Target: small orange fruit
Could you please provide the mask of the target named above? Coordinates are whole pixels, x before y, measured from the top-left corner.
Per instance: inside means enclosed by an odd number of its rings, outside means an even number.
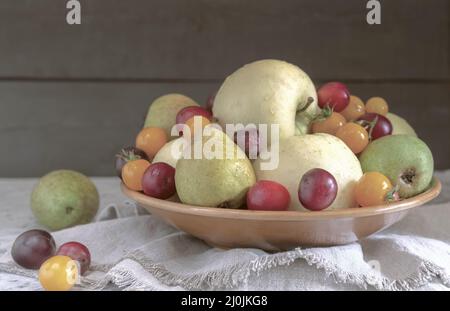
[[[164,130],[160,128],[156,127],[147,127],[142,129],[136,138],[136,147],[144,151],[147,155],[149,159],[153,159],[157,152],[167,143],[168,139],[166,134]]]
[[[356,154],[358,154],[364,150],[367,146],[369,142],[369,137],[368,133],[361,125],[354,123],[348,123],[343,126],[337,131],[336,136],[346,143],[347,146]]]
[[[351,121],[357,120],[357,119],[365,114],[365,106],[363,101],[359,97],[352,95],[351,94],[350,99],[348,106],[340,113],[345,117],[346,120],[350,122]]]
[[[125,185],[130,189],[136,191],[142,191],[142,179],[146,169],[150,166],[150,162],[146,160],[142,159],[130,161],[123,166],[122,171],[122,179]]]
[[[78,280],[79,276],[79,272],[77,263],[69,257],[65,256],[58,255],[49,258],[41,265],[38,276],[41,284],[44,289],[51,291],[66,291],[71,289],[75,285]]]
[[[203,116],[193,116],[185,122],[185,125],[189,127],[191,135],[192,136],[194,136],[195,130],[203,130],[206,126],[210,124],[210,120],[207,118]]]
[[[376,113],[381,115],[386,116],[389,111],[389,108],[387,103],[383,98],[379,97],[371,97],[366,103],[366,112],[371,113]]]
[[[388,195],[393,189],[392,183],[387,177],[382,174],[378,172],[366,172],[361,178],[355,187],[355,198],[358,204],[363,207],[382,205],[388,201]]]
[[[326,133],[331,135],[335,135],[339,128],[343,126],[346,122],[346,120],[340,113],[336,112],[332,112],[331,115],[325,118],[322,118],[318,120],[313,122],[312,127],[312,132],[315,133]]]

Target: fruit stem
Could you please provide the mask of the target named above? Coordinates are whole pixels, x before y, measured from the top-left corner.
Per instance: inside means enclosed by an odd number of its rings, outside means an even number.
[[[385,199],[387,202],[391,202],[398,201],[399,199],[398,193],[400,189],[400,186],[397,184],[392,190],[388,192],[385,198]]]
[[[127,162],[141,159],[141,156],[140,156],[136,154],[132,151],[128,151],[124,149],[123,148],[119,154],[116,154],[116,157],[120,158],[125,161]]]
[[[311,105],[314,101],[315,100],[311,97],[308,97],[305,106],[298,110],[297,109],[297,113],[306,111]]]
[[[376,116],[374,120],[370,121],[365,120],[361,120],[354,122],[364,127],[367,131],[369,136],[369,140],[372,141],[372,135],[374,128],[376,125],[378,121],[378,116]]]
[[[312,121],[314,122],[318,121],[322,121],[328,118],[333,114],[334,110],[335,109],[331,107],[327,104],[322,110],[320,114],[315,117]]]
[[[378,121],[378,116],[376,116],[373,121],[372,120],[369,124],[369,134],[368,132],[370,140],[372,140],[372,136],[373,130]]]

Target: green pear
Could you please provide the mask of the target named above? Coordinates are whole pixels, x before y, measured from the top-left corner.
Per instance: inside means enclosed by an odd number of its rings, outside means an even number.
[[[386,116],[390,121],[393,127],[393,130],[392,135],[410,135],[416,137],[417,137],[417,135],[415,131],[407,121],[399,116],[393,113],[388,113]]]
[[[149,108],[144,125],[144,127],[158,127],[164,129],[168,138],[171,139],[177,138],[171,136],[171,132],[172,128],[176,123],[176,117],[179,111],[185,107],[194,106],[199,106],[194,100],[184,95],[180,94],[168,94],[163,96],[162,96],[153,101]]]
[[[182,203],[201,206],[231,208],[238,208],[242,206],[245,200],[247,191],[255,182],[255,174],[250,161],[242,150],[223,132],[211,126],[206,126],[205,131],[209,128],[210,136],[204,136],[198,140],[194,140],[192,144],[190,159],[185,155],[177,162],[176,167],[175,180],[177,193]],[[194,158],[194,144],[200,141],[203,145],[203,151],[200,157]],[[206,146],[214,146],[209,149],[217,152],[217,156],[211,158],[211,153],[207,151]],[[226,157],[229,152],[230,156]]]
[[[298,198],[298,189],[302,176],[311,169],[320,168],[326,170],[335,177],[338,187],[338,191],[335,201],[326,209],[330,210],[355,207],[354,188],[356,184],[362,176],[362,172],[360,164],[357,158],[344,142],[334,136],[327,134],[311,134],[300,136],[292,136],[280,141],[279,148],[279,163],[277,168],[273,170],[262,170],[261,162],[265,161],[259,158],[253,164],[257,178],[257,180],[270,180],[275,181],[285,186],[289,192],[291,197],[290,210],[294,210],[309,211],[303,207]]]
[[[213,114],[223,128],[227,124],[266,124],[278,124],[280,128],[280,139],[295,135],[305,134],[308,132],[310,122],[320,111],[318,106],[316,90],[309,76],[298,67],[285,61],[267,59],[258,61],[245,65],[226,78],[215,97],[213,109]],[[271,135],[269,131],[268,136],[269,143]]]
[[[52,230],[57,230],[70,227],[81,224],[89,223],[96,214],[99,207],[99,195],[95,186],[89,178],[82,174],[71,170],[58,170],[50,173],[41,178],[32,193],[31,202],[32,212],[41,224]]]
[[[378,139],[369,144],[360,157],[361,166],[364,172],[376,171],[381,173],[388,177],[394,185],[399,186],[399,194],[401,198],[409,198],[422,192],[428,188],[432,179],[434,166],[433,156],[429,148],[423,141],[416,137],[408,135],[389,135]]]
[[[168,164],[175,168],[178,161],[183,155],[183,149],[185,148],[185,144],[187,144],[187,140],[182,137],[173,140],[166,143],[158,152],[153,159],[152,163],[163,162]]]

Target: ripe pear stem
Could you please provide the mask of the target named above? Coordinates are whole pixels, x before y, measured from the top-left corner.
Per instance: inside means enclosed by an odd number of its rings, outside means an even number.
[[[297,113],[306,111],[311,105],[314,101],[315,100],[311,97],[308,97],[305,106],[298,110],[297,109]]]

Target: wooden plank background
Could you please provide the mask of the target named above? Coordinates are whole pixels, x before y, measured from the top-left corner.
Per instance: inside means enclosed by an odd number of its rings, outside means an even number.
[[[366,0],[327,1],[323,0],[153,0],[82,0],[82,25],[70,26],[65,23],[65,1],[49,0],[1,0],[0,5],[0,147],[0,177],[38,176],[57,168],[73,168],[91,175],[112,175],[112,156],[123,145],[130,143],[141,125],[149,104],[156,97],[169,92],[182,92],[202,103],[210,93],[217,89],[224,78],[243,64],[260,58],[279,58],[295,63],[308,72],[317,85],[330,80],[347,82],[352,92],[366,99],[376,95],[385,97],[391,105],[391,110],[407,118],[433,150],[437,168],[450,168],[450,150],[447,137],[450,129],[449,76],[449,2],[445,0],[382,0],[382,25],[372,26],[366,23]]]

